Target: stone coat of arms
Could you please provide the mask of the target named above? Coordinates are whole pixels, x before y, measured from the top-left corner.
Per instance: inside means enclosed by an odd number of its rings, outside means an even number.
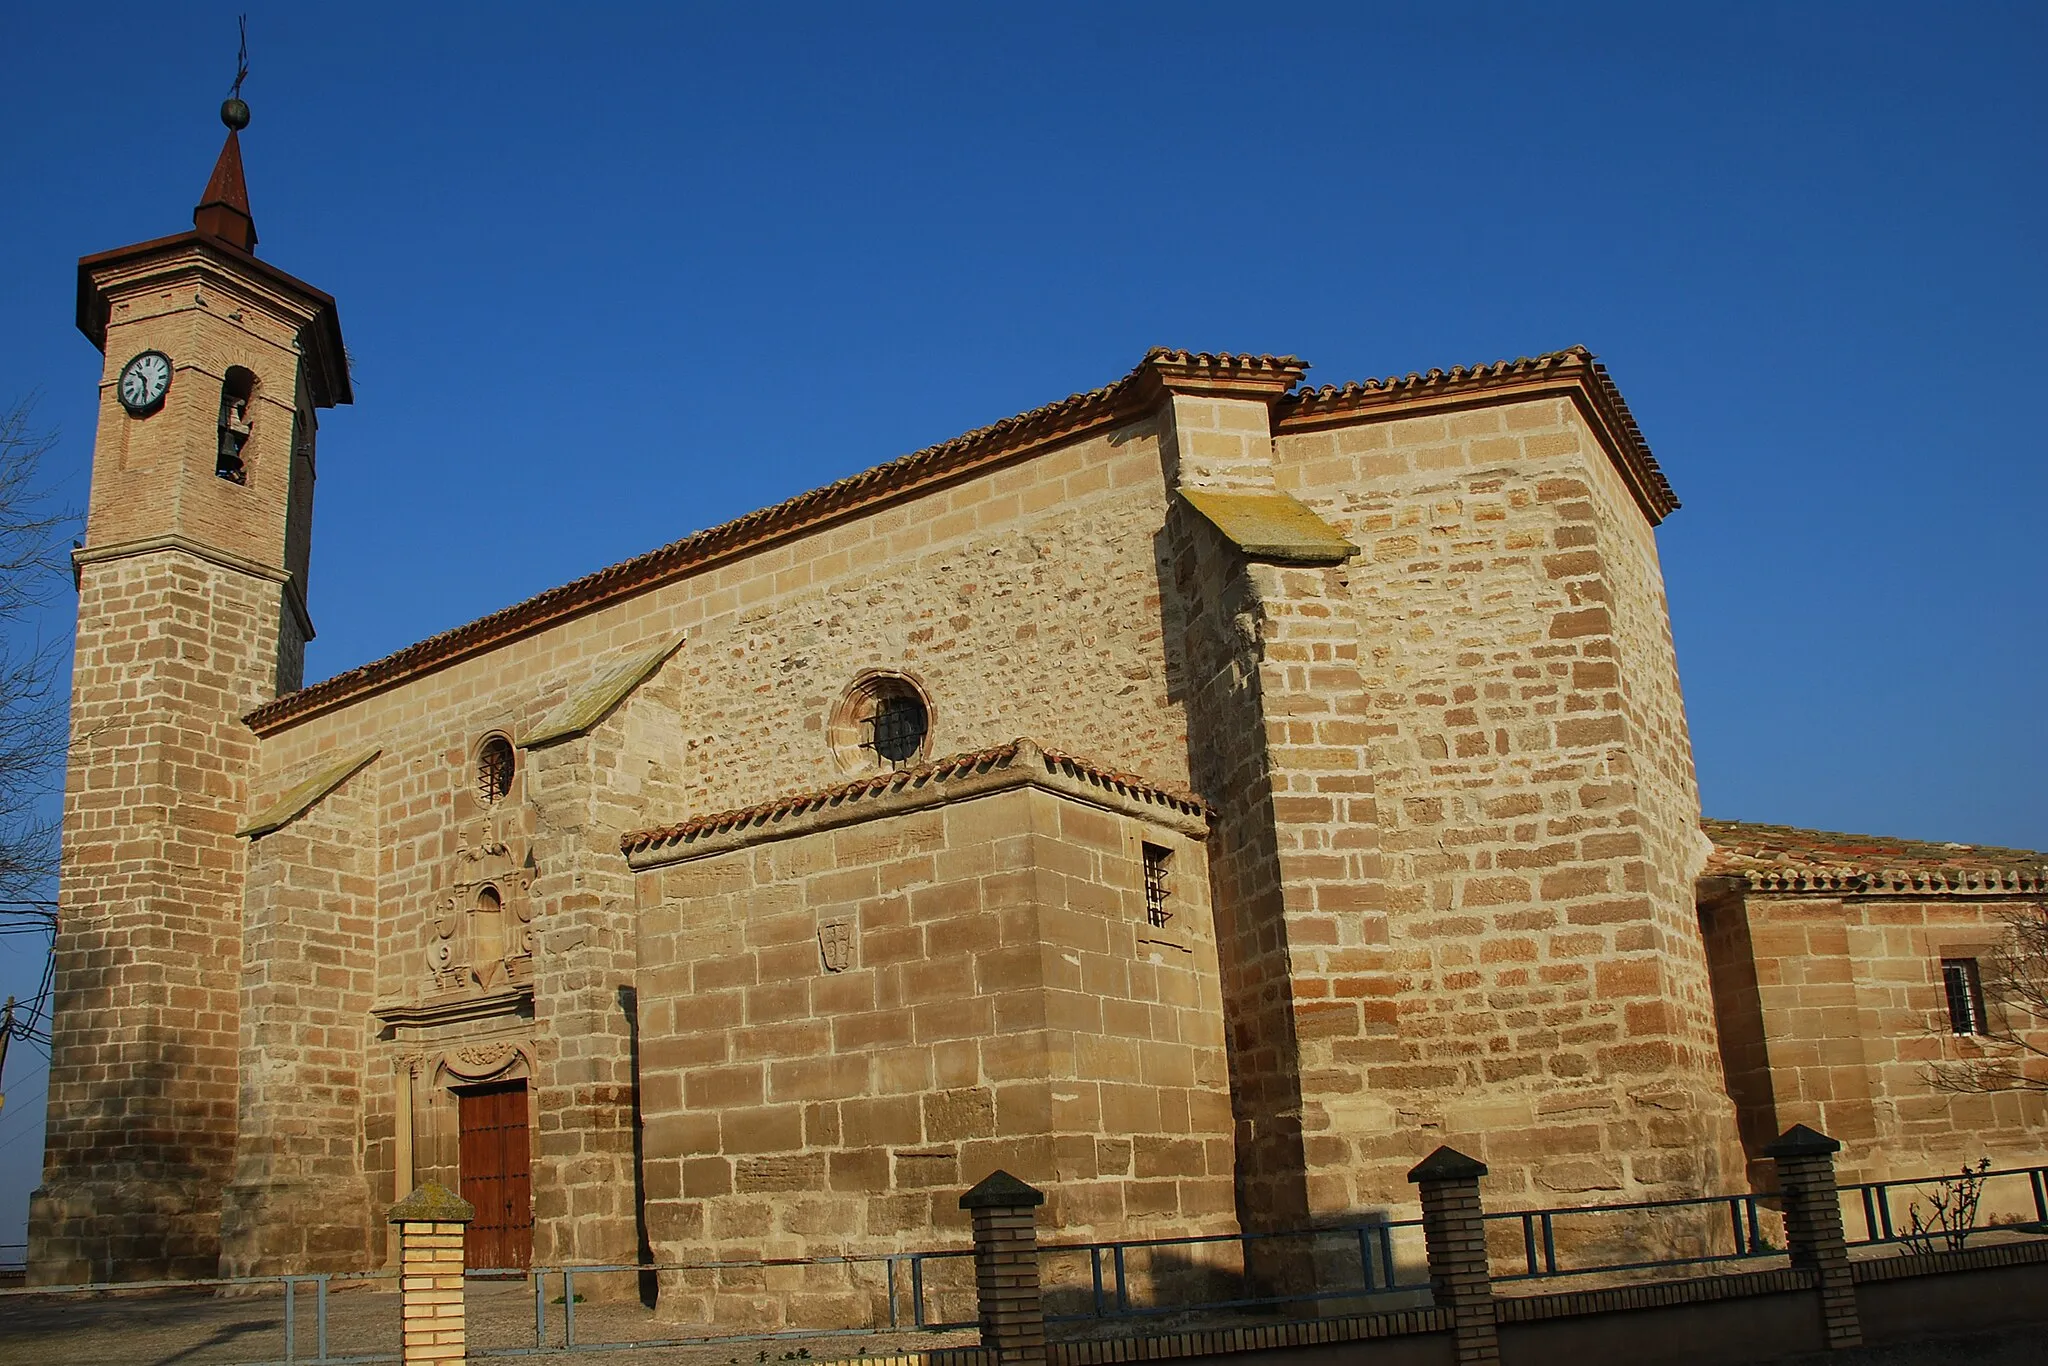
[[[818,936],[823,964],[827,971],[836,973],[846,970],[852,962],[854,933],[851,921],[840,919],[825,922],[819,926]]]

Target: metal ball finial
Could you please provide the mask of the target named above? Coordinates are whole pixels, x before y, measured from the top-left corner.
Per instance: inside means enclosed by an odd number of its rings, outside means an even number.
[[[220,114],[223,124],[231,130],[240,131],[249,125],[251,118],[249,106],[239,98],[232,97],[222,103]]]

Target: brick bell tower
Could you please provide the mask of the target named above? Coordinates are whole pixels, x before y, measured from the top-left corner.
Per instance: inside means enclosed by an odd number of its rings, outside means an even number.
[[[30,1213],[30,1281],[41,1284],[215,1275],[222,1193],[230,1178],[236,1139],[240,907],[246,852],[235,836],[258,743],[240,716],[301,682],[304,644],[313,634],[306,606],[317,411],[353,399],[333,298],[258,259],[239,143],[249,107],[234,97],[221,107],[229,133],[188,231],[80,260],[77,325],[105,355],[85,540],[74,556],[79,597],[59,898],[54,1031],[44,1178]]]

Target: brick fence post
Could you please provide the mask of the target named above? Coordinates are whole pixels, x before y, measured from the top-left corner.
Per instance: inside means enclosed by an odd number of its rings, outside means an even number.
[[[960,1207],[971,1213],[979,1316],[982,1345],[992,1352],[996,1366],[1042,1366],[1047,1360],[1044,1319],[1037,1250],[1036,1210],[1046,1199],[1041,1191],[999,1169],[992,1173],[960,1198]]]
[[[1428,1261],[1434,1300],[1450,1319],[1454,1361],[1461,1366],[1499,1363],[1500,1356],[1479,1181],[1488,1172],[1487,1165],[1442,1145],[1409,1172],[1407,1179],[1419,1186]]]
[[[1846,1245],[1835,1170],[1835,1156],[1842,1144],[1802,1124],[1793,1126],[1762,1151],[1775,1161],[1792,1265],[1818,1272],[1825,1343],[1830,1350],[1861,1345],[1860,1315]]]
[[[465,1359],[464,1232],[474,1216],[474,1207],[440,1184],[429,1181],[390,1209],[389,1221],[399,1226],[402,1333],[402,1364],[441,1363]]]

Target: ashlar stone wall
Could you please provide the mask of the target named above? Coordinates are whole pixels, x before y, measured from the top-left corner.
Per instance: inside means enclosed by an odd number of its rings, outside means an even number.
[[[1736,1182],[1741,1164],[1716,1050],[1710,988],[1689,888],[1706,854],[1650,522],[1574,401],[1557,398],[1381,408],[1365,416],[1282,427],[1275,440],[1279,482],[1363,548],[1348,576],[1366,646],[1360,666],[1369,703],[1386,947],[1356,969],[1362,1003],[1357,1027],[1323,1020],[1329,1059],[1349,1066],[1356,1080],[1303,1111],[1310,1142],[1360,1206],[1404,1199],[1400,1167],[1419,1134],[1482,1157],[1503,1197],[1550,1204],[1575,1197],[1689,1195]]]
[[[453,1098],[437,1061],[466,1045],[517,1044],[533,1062],[535,1255],[545,1260],[631,1261],[640,1251],[633,1201],[630,995],[636,958],[630,877],[617,845],[623,831],[848,776],[826,733],[832,710],[862,670],[882,667],[915,677],[932,702],[931,752],[987,747],[1033,728],[1059,744],[1185,785],[1186,727],[1164,676],[1155,536],[1164,511],[1156,434],[1144,423],[1079,441],[696,574],[264,734],[258,788],[268,794],[330,757],[377,746],[377,1008],[382,1025],[364,1047],[365,1165],[376,1189],[395,1200],[403,1076],[413,1079],[412,1172],[455,1183]],[[478,851],[501,844],[531,873],[520,894],[533,940],[523,979],[472,990],[464,1011],[436,981],[429,957],[453,890],[475,880]],[[624,656],[681,638],[679,650],[590,732],[520,754],[513,792],[488,812],[474,798],[477,745],[490,732],[521,741],[580,687]],[[408,1009],[447,1006],[431,1023]]]
[[[367,1266],[383,1241],[385,1207],[363,1168],[367,1034],[375,1028],[377,809],[374,769],[355,772],[293,823],[253,840],[243,914],[241,1000],[235,1177],[223,1196],[221,1272],[232,1276]]]
[[[2005,932],[2005,915],[2031,898],[1927,889],[1855,895],[1750,890],[1739,876],[1703,879],[1701,906],[1713,958],[1729,1084],[1739,1108],[1753,1178],[1766,1182],[1769,1163],[1758,1155],[1774,1134],[1801,1122],[1841,1140],[1843,1182],[1926,1177],[1989,1157],[1995,1167],[2037,1162],[2048,1121],[2048,1093],[1956,1094],[1935,1084],[1937,1066],[1999,1055],[1997,1048],[1953,1030],[1940,966],[1943,958],[1978,958],[1987,974],[1992,950]],[[1987,1190],[1987,1199],[2013,1207],[2020,1191]]]
[[[912,787],[836,797],[655,842],[634,854],[640,894],[641,1079],[650,1234],[660,1259],[691,1261],[909,1250],[965,1240],[958,1192],[999,1167],[1047,1189],[1046,1224],[1071,1240],[1235,1231],[1230,1128],[1215,953],[1203,872],[1199,805],[1121,793],[1023,743],[953,763]],[[763,1324],[860,1321],[847,1286],[787,1294],[681,1277],[663,1291],[669,1317]],[[1173,882],[1166,927],[1147,921],[1142,847],[1165,849]]]
[[[238,1094],[240,907],[245,850],[233,833],[244,812],[257,743],[237,717],[270,694],[281,604],[276,583],[181,550],[167,549],[82,565],[65,801],[49,1113],[43,1180],[30,1213],[32,1277],[42,1283],[214,1274],[219,1258],[219,1200],[233,1169]]]

